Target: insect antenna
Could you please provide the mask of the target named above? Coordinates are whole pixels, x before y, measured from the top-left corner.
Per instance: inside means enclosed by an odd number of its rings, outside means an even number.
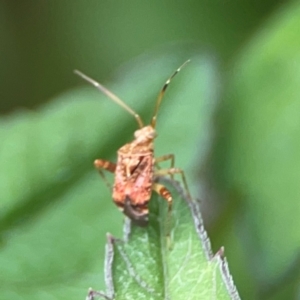
[[[93,79],[89,77],[83,73],[77,70],[74,70],[74,73],[90,83],[116,103],[132,115],[133,115],[137,122],[140,128],[143,128],[144,126],[143,122],[139,115],[133,110],[124,102],[121,99],[98,82]]]
[[[176,75],[190,60],[187,60],[173,73],[165,83],[160,92],[157,99],[155,107],[154,112],[151,123],[151,125],[154,129],[156,125],[156,123],[157,116],[159,109],[159,108],[166,90],[169,85],[171,81]]]

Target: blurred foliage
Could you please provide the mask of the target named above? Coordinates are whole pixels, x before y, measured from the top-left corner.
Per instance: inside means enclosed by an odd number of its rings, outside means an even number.
[[[0,111],[7,111],[17,107],[32,107],[50,99],[64,89],[75,85],[74,77],[70,71],[76,68],[89,71],[91,75],[97,74],[97,78],[103,82],[117,66],[153,48],[164,48],[166,54],[174,52],[180,41],[186,48],[195,44],[215,52],[222,62],[226,62],[232,58],[237,49],[280,1],[269,0],[261,1],[246,0],[248,1],[233,0],[212,2],[203,0],[198,1],[190,0],[184,2],[167,0],[163,1],[156,0],[149,2],[134,0],[127,1],[89,0],[88,4],[83,0],[75,0],[71,3],[67,0],[41,1],[35,0],[17,1],[3,0],[0,4],[0,38],[1,42],[0,53],[0,67],[1,94]]]
[[[68,295],[73,298],[83,298],[89,286],[102,288],[104,284],[103,271],[105,235],[109,232],[121,237],[122,216],[110,199],[109,191],[100,179],[92,164],[93,160],[101,154],[102,158],[115,160],[115,150],[131,137],[137,123],[133,118],[93,88],[83,87],[63,94],[51,103],[35,112],[24,112],[3,119],[1,136],[4,143],[0,154],[2,169],[0,182],[5,201],[1,202],[1,227],[2,249],[0,259],[2,281],[5,288],[1,292],[4,300],[21,293],[23,298],[40,299],[44,293],[60,299]],[[209,59],[193,56],[193,62],[174,81],[164,100],[164,107],[158,120],[158,133],[163,137],[157,140],[157,155],[172,152],[173,145],[180,148],[177,157],[177,165],[183,165],[187,157],[195,157],[194,140],[205,137],[210,118],[209,111],[213,112],[210,91],[213,86],[213,65]],[[140,112],[143,119],[148,120],[152,112],[155,98],[163,82],[170,74],[171,64],[178,66],[182,59],[175,56],[157,55],[152,59],[143,58],[145,70],[140,70],[139,61],[126,69],[128,79],[115,80],[115,86],[108,85],[110,89],[117,92]],[[189,113],[192,122],[175,122]],[[201,133],[192,129],[196,125],[201,126]],[[171,115],[171,118],[163,117],[163,111]],[[41,291],[37,292],[37,283]],[[140,101],[141,95],[146,100]],[[168,137],[168,144],[163,138]],[[192,99],[185,102],[181,99]]]
[[[299,82],[300,78],[300,43],[298,30],[300,23],[300,6],[295,3],[287,10],[277,13],[242,53],[232,70],[232,77],[217,120],[219,132],[211,162],[214,184],[220,194],[225,193],[240,204],[239,234],[245,247],[245,254],[252,259],[250,269],[259,285],[264,298],[271,293],[274,288],[278,289],[278,284],[282,283],[281,289],[292,280],[295,284],[294,291],[290,288],[282,299],[295,299],[295,289],[299,288],[300,271],[299,258],[299,250],[300,240],[298,218],[300,210],[299,191],[300,166],[298,156],[300,152],[300,120],[299,116],[300,106]]]
[[[176,165],[186,170],[194,192],[199,192],[202,202],[202,212],[215,251],[224,245],[230,269],[242,299],[300,299],[299,234],[299,158],[299,123],[300,41],[299,34],[300,6],[298,2],[234,0],[224,1],[115,1],[16,1],[0,2],[0,83],[1,87],[0,152],[0,238],[0,299],[84,299],[88,287],[103,288],[103,258],[106,231],[121,237],[122,217],[111,202],[102,200],[110,198],[109,192],[92,167],[92,161],[98,157],[115,160],[116,149],[130,139],[136,124],[128,114],[71,73],[76,67],[105,84],[138,112],[147,121],[151,115],[156,95],[167,77],[188,57],[193,61],[174,79],[163,103],[158,122],[157,154],[175,153]],[[85,87],[75,89],[76,83]]]

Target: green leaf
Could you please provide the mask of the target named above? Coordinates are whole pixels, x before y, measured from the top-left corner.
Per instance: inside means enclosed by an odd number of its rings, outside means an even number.
[[[106,258],[107,264],[107,282],[108,296],[117,299],[221,299],[240,299],[229,274],[226,261],[222,258],[223,248],[214,257],[210,248],[210,243],[203,226],[199,208],[199,204],[186,198],[178,183],[164,179],[163,182],[173,194],[173,208],[171,218],[167,211],[167,206],[160,197],[154,195],[150,202],[150,217],[149,224],[146,228],[142,228],[128,222],[124,226],[124,240],[119,240],[109,236],[107,246],[108,250]],[[168,238],[171,228],[171,248]],[[169,226],[172,219],[172,227]]]
[[[88,87],[75,89],[62,94],[47,105],[35,111],[22,111],[0,119],[0,163],[1,167],[0,180],[1,199],[0,204],[0,264],[1,300],[12,299],[83,299],[89,286],[101,287],[103,280],[103,262],[105,238],[106,231],[118,236],[121,232],[122,216],[112,202],[110,193],[93,167],[93,159],[100,158],[115,160],[117,149],[126,142],[131,140],[133,132],[136,128],[135,120],[118,106],[74,75],[74,80]],[[202,154],[207,147],[209,120],[215,104],[211,88],[215,85],[214,64],[208,57],[193,56],[189,53],[182,56],[176,55],[157,55],[153,58],[146,56],[123,68],[108,87],[142,115],[144,120],[149,120],[153,110],[154,102],[160,88],[171,73],[187,58],[192,58],[192,62],[175,78],[167,92],[158,119],[157,129],[159,134],[156,145],[157,154],[176,153],[176,165],[188,170],[187,175],[191,179],[191,170],[195,168],[194,159],[197,153],[194,141],[202,142],[201,153],[196,161],[203,161]]]
[[[300,14],[300,4],[296,2],[290,4],[271,18],[266,25],[245,49],[235,67],[219,122],[220,136],[212,162],[215,166],[213,177],[219,190],[222,185],[224,195],[239,195],[239,199],[242,203],[242,210],[237,221],[241,239],[248,254],[249,269],[253,271],[253,277],[260,282],[261,292],[266,288],[271,290],[292,281],[299,282],[299,251],[300,237],[299,233],[300,223],[300,204],[299,200],[300,188],[299,182],[300,174],[300,137],[299,133],[300,123],[299,113],[300,109],[299,93],[300,71],[300,42],[299,38]],[[288,299],[296,297],[291,295],[283,298]]]

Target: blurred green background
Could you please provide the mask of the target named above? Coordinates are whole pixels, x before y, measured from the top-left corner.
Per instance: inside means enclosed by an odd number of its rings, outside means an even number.
[[[194,195],[201,199],[202,215],[215,252],[224,245],[231,273],[242,299],[300,299],[300,183],[300,91],[300,4],[296,1],[249,1],[244,0],[212,1],[100,1],[92,0],[16,1],[2,0],[0,4],[0,78],[1,108],[0,129],[0,299],[84,299],[89,286],[104,290],[103,266],[105,234],[109,232],[120,237],[122,233],[122,216],[111,202],[109,192],[91,164],[95,158],[115,160],[117,149],[132,137],[136,124],[132,117],[72,73],[77,68],[103,83],[123,99],[147,121],[151,116],[158,91],[171,73],[189,57],[193,60],[173,81],[166,95],[158,118],[156,155],[175,153],[177,166],[185,170]]]

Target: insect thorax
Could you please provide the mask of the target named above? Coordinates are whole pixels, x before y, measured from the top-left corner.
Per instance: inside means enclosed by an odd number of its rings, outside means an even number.
[[[118,150],[118,157],[114,187],[113,192],[113,198],[115,202],[120,208],[125,206],[124,205],[125,200],[127,199],[135,212],[145,214],[145,209],[147,212],[147,204],[151,196],[154,162],[153,149],[144,148],[146,147],[137,146],[132,149],[132,144],[127,144]]]

